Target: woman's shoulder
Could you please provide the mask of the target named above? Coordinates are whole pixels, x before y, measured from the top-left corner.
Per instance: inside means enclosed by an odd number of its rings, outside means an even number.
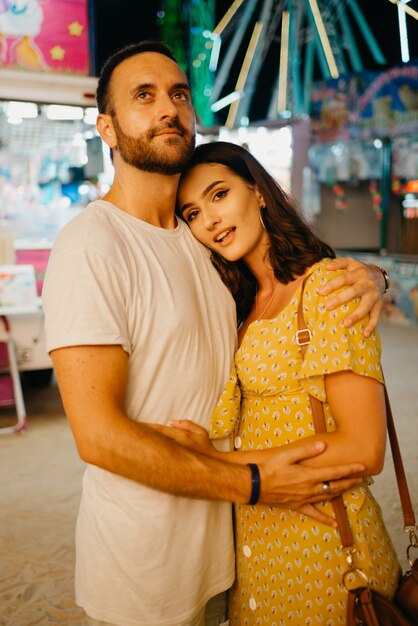
[[[324,258],[312,265],[308,271],[308,277],[307,275],[306,285],[318,289],[327,282],[336,276],[340,274],[346,270],[335,270],[327,269],[327,265],[333,260],[330,258]]]
[[[355,299],[332,310],[327,309],[326,304],[328,297],[320,294],[318,290],[328,282],[346,270],[330,270],[326,267],[332,259],[328,258],[324,258],[310,267],[303,291],[303,300],[304,306],[313,318],[330,319],[336,320],[341,318],[342,320],[349,315],[350,311],[356,308],[358,300]],[[333,296],[345,288],[343,287],[334,291]]]

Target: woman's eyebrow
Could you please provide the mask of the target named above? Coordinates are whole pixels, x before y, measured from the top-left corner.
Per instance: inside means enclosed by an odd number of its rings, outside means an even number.
[[[222,180],[218,180],[211,183],[204,189],[200,197],[202,199],[217,185],[224,182],[226,182]],[[181,208],[180,211],[182,213],[187,209],[194,205],[194,202],[184,204]]]

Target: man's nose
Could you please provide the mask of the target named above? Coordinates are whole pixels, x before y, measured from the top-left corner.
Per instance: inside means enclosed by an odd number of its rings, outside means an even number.
[[[159,99],[159,116],[161,119],[168,118],[174,118],[178,116],[178,110],[176,102],[172,98],[169,94],[162,94]]]

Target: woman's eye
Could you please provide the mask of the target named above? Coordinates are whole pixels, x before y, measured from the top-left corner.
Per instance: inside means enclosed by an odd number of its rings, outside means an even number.
[[[189,212],[186,218],[186,221],[189,222],[196,218],[198,214],[198,211],[196,210],[194,210]]]
[[[227,194],[228,192],[228,190],[219,190],[221,191],[217,191],[214,195],[214,201],[223,199]]]

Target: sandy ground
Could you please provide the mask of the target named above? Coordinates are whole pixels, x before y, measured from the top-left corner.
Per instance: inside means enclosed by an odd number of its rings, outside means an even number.
[[[0,438],[0,626],[60,625],[85,626],[86,622],[84,612],[75,605],[73,597],[73,580],[74,558],[73,538],[83,466],[77,455],[70,431],[64,416],[56,388],[53,384],[49,389],[25,391],[25,395],[29,420],[28,432],[23,435],[7,435]],[[384,348],[383,363],[414,504],[418,517],[418,455],[417,451],[418,419],[418,328],[382,325],[381,332]],[[374,492],[382,507],[384,516],[403,564],[406,544],[389,450],[384,473],[376,478]],[[0,426],[4,425],[6,417],[3,410],[0,414]]]

